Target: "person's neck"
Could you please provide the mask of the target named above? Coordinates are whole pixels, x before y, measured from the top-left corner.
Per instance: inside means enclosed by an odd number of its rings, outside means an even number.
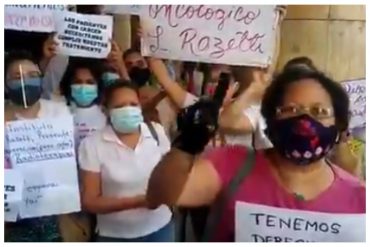
[[[37,118],[41,105],[39,100],[38,102],[33,105],[26,108],[19,106],[13,104],[13,111],[15,116],[19,115],[20,117],[30,119]]]
[[[137,131],[130,133],[120,133],[116,131],[115,131],[117,136],[121,142],[128,146],[129,147],[133,149],[135,149],[136,146],[139,140],[140,136],[140,130],[137,130]]]
[[[331,181],[330,177],[334,175],[333,174],[329,164],[328,165],[324,159],[315,162],[308,165],[299,166],[284,158],[275,152],[273,155],[274,163],[274,167],[281,183],[288,188],[298,188],[298,191],[301,186],[309,185],[311,186],[315,184],[319,186],[321,184],[326,184]]]

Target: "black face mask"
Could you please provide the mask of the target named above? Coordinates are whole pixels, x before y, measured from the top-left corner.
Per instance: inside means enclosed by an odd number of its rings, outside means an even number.
[[[308,115],[304,114],[299,116],[278,120],[276,120],[271,130],[266,130],[267,133],[274,146],[281,155],[292,162],[297,165],[308,165],[326,156],[334,145],[338,137],[338,131],[335,125],[328,127],[325,126],[321,123]]]
[[[6,85],[7,89],[7,93],[10,100],[11,101],[15,104],[19,106],[25,106],[23,105],[31,106],[33,105],[40,99],[42,91],[41,83],[42,79],[38,77],[34,78],[29,78],[24,80],[24,86],[25,98],[26,102],[24,102],[21,84],[20,85],[20,80],[14,80],[13,82],[9,82],[9,85]]]
[[[150,71],[148,68],[144,68],[134,67],[130,70],[129,75],[130,77],[133,82],[136,83],[137,86],[140,87],[144,86],[148,81],[150,77]]]

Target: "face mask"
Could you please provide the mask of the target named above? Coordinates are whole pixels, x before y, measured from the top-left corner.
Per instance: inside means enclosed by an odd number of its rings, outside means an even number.
[[[82,85],[74,84],[75,85],[71,85],[71,96],[75,103],[79,106],[83,107],[90,106],[98,96],[98,92],[97,85],[85,85],[87,84]]]
[[[266,132],[274,146],[281,155],[294,163],[298,165],[307,165],[319,160],[328,154],[337,140],[338,138],[338,129],[334,126],[326,127],[310,116],[305,114],[300,116],[278,120],[273,124],[273,129]]]
[[[105,72],[104,74],[103,72],[102,78],[103,84],[104,82],[104,87],[107,87],[114,83],[114,81],[120,78],[120,77],[117,73],[109,72]]]
[[[150,71],[148,68],[144,68],[134,67],[130,70],[129,75],[130,77],[133,82],[135,82],[138,87],[141,87],[145,85],[148,81],[150,77]]]
[[[8,96],[11,101],[15,104],[19,106],[28,107],[34,105],[40,99],[42,91],[41,83],[43,78],[39,77],[35,77],[33,78],[27,78],[23,80],[24,86],[24,98],[23,96],[22,87],[22,83],[20,79],[15,80],[11,80],[6,84]],[[25,101],[24,100],[25,97]]]
[[[139,126],[143,121],[143,117],[142,113],[141,108],[134,106],[125,106],[125,107],[113,109],[110,112],[110,119],[114,129],[119,132],[122,133],[130,133],[134,132],[138,130]]]

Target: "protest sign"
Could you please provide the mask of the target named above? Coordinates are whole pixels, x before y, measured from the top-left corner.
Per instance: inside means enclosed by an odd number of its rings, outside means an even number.
[[[85,57],[106,58],[110,51],[111,47],[110,41],[112,37],[113,16],[91,15],[84,15],[71,12],[66,12],[55,16],[56,28],[57,32],[56,36],[56,40],[59,44],[58,48],[58,52],[65,55],[72,56]]]
[[[66,5],[5,5],[4,17],[4,23],[5,29],[8,29],[22,31],[45,32],[51,32],[55,31],[54,14],[63,12],[68,10]]]
[[[350,99],[350,124],[349,128],[352,129],[357,127],[361,127],[365,126],[366,122],[366,92],[365,79],[360,79],[358,80],[354,80],[343,82],[342,85],[348,94]]]
[[[115,14],[122,14],[139,15],[142,13],[143,9],[147,8],[149,6],[147,5],[104,5],[102,12],[104,13]]]
[[[199,62],[229,64],[230,65],[244,65],[266,67],[271,63],[275,47],[276,24],[277,16],[274,6],[262,5],[264,6],[242,5],[144,5],[137,11],[140,15],[143,29],[142,51],[143,55],[175,60],[194,61]],[[133,12],[126,8],[124,11]]]
[[[297,210],[283,208],[279,208],[261,205],[242,202],[236,202],[235,227],[235,240],[238,242],[364,242],[366,239],[366,218],[365,214],[336,214]]]
[[[20,214],[21,218],[27,218],[74,212],[80,210],[80,202],[75,152],[74,145],[74,128],[72,116],[66,114],[66,116],[50,119],[42,119],[15,121],[6,123],[6,132],[5,140],[7,144],[8,152],[13,169],[19,170],[24,179],[23,200],[20,210]]]
[[[22,202],[23,179],[23,178],[19,171],[12,169],[5,169],[4,172],[4,217],[6,222],[15,222],[17,219],[19,214],[20,206]]]

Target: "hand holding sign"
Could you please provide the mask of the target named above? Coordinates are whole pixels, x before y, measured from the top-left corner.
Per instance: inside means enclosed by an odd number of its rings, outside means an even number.
[[[58,44],[54,39],[54,34],[51,34],[43,44],[43,58],[46,59],[50,59],[56,55],[57,51]]]
[[[111,41],[111,50],[107,57],[107,59],[109,63],[112,67],[118,71],[119,71],[121,67],[126,66],[124,65],[123,56],[122,58],[123,53],[116,41],[112,40]]]

